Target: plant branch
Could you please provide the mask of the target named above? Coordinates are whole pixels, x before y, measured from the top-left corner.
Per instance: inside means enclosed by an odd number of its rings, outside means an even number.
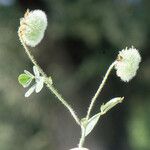
[[[116,61],[114,61],[110,66],[107,71],[101,83],[98,88],[98,89],[95,94],[93,98],[92,99],[87,112],[86,119],[88,120],[90,116],[90,114],[93,108],[95,102],[97,98],[102,90],[102,88],[103,88],[110,73],[116,63]]]
[[[54,85],[48,84],[47,85],[47,86],[53,94],[57,97],[60,102],[61,100],[61,102],[70,112],[77,124],[80,125],[80,121],[72,107],[67,103],[64,99],[53,86]]]
[[[86,128],[81,126],[81,136],[78,146],[80,148],[82,148],[85,140],[85,132]]]
[[[78,125],[80,125],[80,121],[78,117],[75,113],[73,109],[64,99],[57,91],[50,82],[51,81],[47,80],[45,80],[45,83],[50,91],[55,95],[58,99],[69,111],[74,119]],[[33,56],[28,48],[21,38],[20,36],[20,40],[24,48],[26,53],[33,64],[37,67],[39,71],[45,79],[47,79],[48,78],[44,71],[42,69],[38,64],[34,58],[34,56]]]
[[[35,60],[33,55],[32,55],[30,51],[26,45],[23,41],[21,37],[20,36],[20,40],[24,48],[26,53],[33,64],[37,67],[39,71],[42,75],[43,77],[47,77],[47,76],[42,69],[38,64],[36,60]]]

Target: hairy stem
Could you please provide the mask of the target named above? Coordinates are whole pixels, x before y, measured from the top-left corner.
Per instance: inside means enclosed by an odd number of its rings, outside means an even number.
[[[80,148],[82,148],[85,140],[85,130],[86,128],[85,127],[81,127],[81,136],[78,146]]]
[[[37,67],[39,71],[42,75],[43,77],[47,77],[47,76],[42,69],[38,64],[34,58],[34,57],[31,53],[27,46],[26,45],[23,41],[21,37],[20,40],[24,48],[26,53],[33,64]]]
[[[107,71],[101,83],[98,88],[98,89],[95,94],[93,98],[92,99],[87,112],[86,119],[88,120],[90,116],[90,114],[93,108],[95,102],[97,98],[102,90],[102,88],[103,88],[110,73],[116,63],[116,61],[114,61],[110,66]]]
[[[47,80],[45,80],[45,83],[49,89],[58,99],[69,111],[74,119],[78,125],[80,125],[80,121],[78,117],[71,106],[67,103],[61,95],[61,93],[60,95],[57,91],[50,82],[51,81]],[[21,38],[20,36],[20,40],[24,48],[26,53],[33,64],[37,67],[39,71],[45,79],[46,79],[48,78],[44,71],[43,71],[34,58],[34,56],[33,56],[28,48]]]
[[[88,109],[86,117],[86,120],[88,120],[90,116],[90,114],[93,108],[95,102],[97,98],[102,90],[102,89],[104,86],[111,71],[116,63],[116,61],[114,61],[110,66],[107,71],[101,83],[98,88],[98,89],[95,94],[91,100],[91,102]],[[78,145],[80,149],[83,145],[85,140],[85,134],[86,126],[82,126],[84,127],[81,127],[81,137],[79,143],[79,145]]]
[[[73,117],[78,125],[80,125],[80,121],[72,107],[63,99],[65,98],[62,98],[62,97],[58,92],[53,86],[54,85],[48,84],[47,85],[47,86],[50,90],[61,102],[70,112]]]

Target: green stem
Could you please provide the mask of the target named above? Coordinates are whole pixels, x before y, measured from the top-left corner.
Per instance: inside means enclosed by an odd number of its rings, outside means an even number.
[[[58,99],[69,111],[74,119],[78,125],[80,125],[80,121],[78,117],[71,106],[67,103],[64,99],[57,91],[52,85],[49,80],[45,80],[45,83],[49,89]],[[38,64],[34,58],[34,56],[33,56],[28,48],[21,38],[20,36],[20,40],[24,48],[26,53],[33,64],[37,67],[39,71],[45,79],[49,78],[47,76]]]
[[[81,125],[81,136],[78,146],[80,148],[82,148],[85,140],[85,133],[86,127],[82,127]]]
[[[34,57],[31,53],[27,46],[26,45],[23,41],[21,37],[20,40],[24,48],[26,53],[33,64],[37,67],[39,71],[42,75],[43,77],[47,77],[47,76],[42,69],[38,64],[34,58]]]
[[[95,102],[97,98],[102,90],[102,88],[103,88],[110,73],[116,63],[116,61],[114,61],[110,66],[107,71],[101,83],[98,88],[98,89],[95,94],[93,98],[92,99],[87,112],[86,119],[88,120],[90,116],[90,114],[93,108]]]
[[[50,90],[58,99],[59,100],[60,100],[63,105],[67,108],[75,120],[78,125],[80,125],[80,121],[72,107],[68,104],[58,92],[53,86],[54,85],[48,84],[47,85],[47,86]]]
[[[99,85],[98,89],[92,99],[87,112],[86,119],[87,121],[89,119],[91,111],[92,111],[94,104],[97,98],[102,90],[102,89],[104,86],[111,71],[116,63],[116,61],[114,61],[110,66],[107,71],[100,85]],[[78,145],[80,149],[83,145],[85,140],[85,134],[86,126],[82,127],[81,128],[81,139],[80,137],[79,145]]]

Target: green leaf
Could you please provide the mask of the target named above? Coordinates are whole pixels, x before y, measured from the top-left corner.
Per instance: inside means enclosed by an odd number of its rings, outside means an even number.
[[[101,115],[101,113],[99,113],[95,115],[88,120],[87,125],[85,131],[85,136],[86,136],[93,130],[99,119]]]
[[[24,87],[27,87],[31,82],[33,78],[27,74],[20,74],[18,78],[19,83]]]
[[[124,97],[117,97],[115,98],[114,98],[109,101],[105,104],[102,105],[100,109],[102,114],[104,114],[115,106],[119,103],[121,103],[123,101]]]

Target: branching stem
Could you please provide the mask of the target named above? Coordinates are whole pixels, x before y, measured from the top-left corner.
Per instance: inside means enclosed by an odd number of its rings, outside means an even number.
[[[87,112],[86,119],[88,120],[90,116],[90,114],[93,108],[95,102],[97,98],[102,90],[102,88],[103,88],[110,73],[116,63],[116,61],[114,61],[110,66],[107,71],[101,83],[98,88],[98,89],[92,99]]]
[[[90,114],[93,108],[95,102],[97,98],[102,90],[102,88],[103,88],[110,73],[116,63],[116,61],[114,61],[110,66],[107,71],[101,83],[98,88],[98,89],[95,94],[91,100],[91,102],[88,109],[87,114],[85,119],[87,120],[85,121],[88,121],[90,116]],[[86,124],[85,126],[81,126],[81,136],[78,146],[80,148],[82,148],[85,140],[85,138]]]
[[[47,80],[48,78],[48,77],[42,69],[38,64],[34,58],[34,56],[33,56],[28,48],[21,38],[21,37],[20,35],[20,40],[24,48],[26,53],[33,64],[37,67],[39,71],[45,79],[45,83],[50,91],[54,94],[63,105],[67,108],[78,125],[81,126],[81,136],[78,147],[81,148],[82,148],[83,145],[85,140],[85,134],[86,126],[84,127],[83,128],[80,122],[80,120],[73,109],[62,96],[58,92],[54,87],[50,81],[51,80]],[[101,83],[98,88],[98,89],[95,94],[91,100],[91,102],[88,109],[86,117],[86,120],[88,120],[90,116],[92,110],[97,98],[102,90],[111,71],[115,65],[116,63],[116,61],[114,61],[110,66],[107,71]]]
[[[50,91],[55,95],[58,99],[69,111],[74,119],[78,125],[80,125],[80,121],[78,117],[73,109],[61,95],[61,94],[58,93],[58,92],[53,86],[50,82],[51,81],[47,80],[45,80],[45,83]],[[33,56],[28,48],[21,38],[20,36],[20,40],[24,48],[26,53],[33,64],[37,67],[39,71],[45,79],[46,79],[48,78],[44,71],[42,69],[38,64],[34,58],[34,56]]]

